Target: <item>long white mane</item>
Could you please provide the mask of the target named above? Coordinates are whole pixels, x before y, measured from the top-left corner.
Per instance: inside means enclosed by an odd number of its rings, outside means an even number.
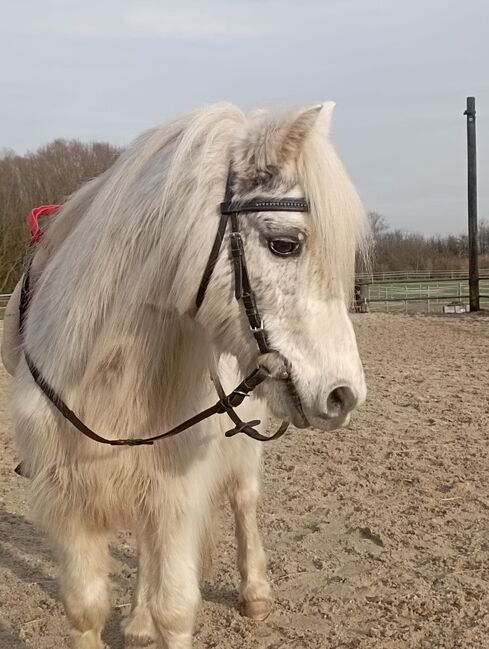
[[[242,112],[225,103],[185,116],[166,126],[149,131],[136,140],[104,175],[67,202],[48,236],[48,243],[55,251],[43,275],[39,290],[45,285],[50,294],[43,313],[38,313],[33,302],[30,333],[34,349],[45,350],[43,368],[48,379],[54,375],[62,382],[85,367],[88,360],[86,353],[92,348],[87,338],[94,339],[103,323],[110,339],[120,334],[120,328],[132,330],[141,318],[141,305],[152,304],[173,309],[189,301],[198,284],[200,268],[206,263],[201,248],[214,235],[216,207],[222,199],[222,189],[228,169],[231,143],[245,121]],[[57,229],[61,229],[65,220],[71,221],[72,226],[67,237],[60,245],[56,244]],[[69,358],[59,358],[56,350],[67,346],[73,351]],[[49,326],[35,326],[37,317]]]

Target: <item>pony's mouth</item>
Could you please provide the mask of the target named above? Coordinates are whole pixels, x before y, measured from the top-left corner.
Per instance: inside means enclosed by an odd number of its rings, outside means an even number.
[[[312,427],[305,413],[300,396],[291,377],[289,369],[289,377],[285,381],[285,387],[287,394],[287,399],[291,416],[291,423],[297,428],[302,429]]]
[[[282,416],[293,424],[297,428],[303,429],[310,427],[310,424],[304,410],[301,398],[296,386],[291,365],[287,358],[277,351],[273,351],[261,356],[258,361],[258,365],[263,366],[269,374],[269,378],[275,383],[280,384],[282,407],[286,414]]]
[[[348,414],[342,416],[336,417],[310,417],[310,421],[309,425],[310,427],[323,432],[330,432],[339,430],[345,427],[350,423],[351,413],[346,413]]]

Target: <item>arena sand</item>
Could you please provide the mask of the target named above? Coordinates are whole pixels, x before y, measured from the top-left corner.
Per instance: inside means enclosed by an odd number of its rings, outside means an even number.
[[[227,506],[223,508],[219,543],[212,574],[203,585],[203,600],[196,627],[194,648],[247,649],[409,649],[481,649],[489,645],[489,317],[471,315],[447,317],[370,314],[353,317],[369,385],[369,399],[347,429],[330,434],[293,430],[283,439],[266,447],[263,497],[259,515],[275,597],[274,611],[266,622],[258,625],[240,617],[237,608],[237,576],[232,522]],[[67,628],[57,594],[56,568],[46,539],[30,524],[26,502],[26,481],[12,472],[16,462],[10,424],[6,415],[7,375],[0,373],[0,648],[5,649],[62,649],[69,647]],[[120,620],[127,613],[135,578],[135,552],[130,536],[121,534],[112,548],[119,570],[113,575],[115,608],[103,637],[110,649],[121,648]]]

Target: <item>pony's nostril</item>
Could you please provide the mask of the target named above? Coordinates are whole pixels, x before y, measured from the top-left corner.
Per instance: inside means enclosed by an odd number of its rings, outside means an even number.
[[[327,400],[327,415],[330,417],[344,416],[350,412],[356,407],[357,399],[350,387],[346,386],[339,386],[330,393]]]

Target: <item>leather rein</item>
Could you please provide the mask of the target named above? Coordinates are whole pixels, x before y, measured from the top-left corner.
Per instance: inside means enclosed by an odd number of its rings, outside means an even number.
[[[217,376],[211,376],[220,400],[215,404],[163,433],[146,438],[108,439],[99,435],[82,422],[41,374],[24,347],[24,354],[27,365],[35,382],[49,400],[66,419],[85,436],[98,443],[114,446],[131,446],[150,445],[159,440],[177,435],[198,423],[216,414],[227,414],[235,426],[224,434],[227,438],[242,433],[260,442],[272,441],[283,435],[289,423],[284,421],[275,434],[268,437],[263,435],[255,428],[261,421],[257,420],[246,422],[241,420],[235,410],[254,389],[268,378],[283,380],[295,408],[306,423],[299,396],[292,381],[286,359],[270,347],[267,334],[257,306],[255,296],[251,288],[243,243],[239,227],[238,214],[279,211],[284,212],[309,212],[309,204],[305,198],[270,199],[260,198],[245,202],[232,201],[232,182],[230,173],[227,180],[224,202],[220,204],[220,220],[216,236],[211,251],[196,297],[196,309],[198,310],[202,304],[217,261],[228,225],[231,224],[230,248],[234,274],[234,292],[236,300],[242,302],[248,322],[261,354],[273,354],[279,357],[283,368],[276,377],[262,363],[255,369],[230,393],[226,394]],[[24,335],[27,312],[30,302],[30,262],[23,277],[19,308],[21,334]]]

